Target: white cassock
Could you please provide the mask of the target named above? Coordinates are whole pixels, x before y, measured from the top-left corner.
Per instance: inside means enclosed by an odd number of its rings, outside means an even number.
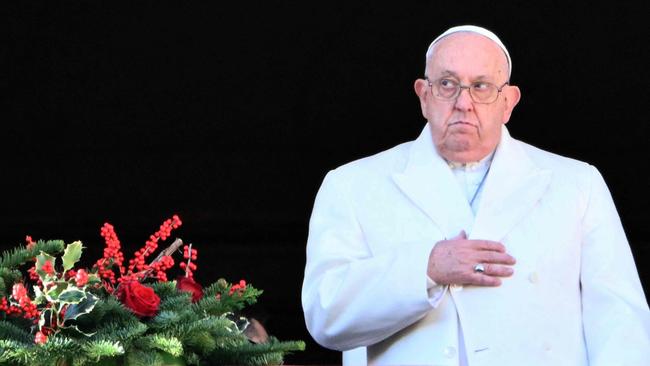
[[[342,351],[363,347],[344,356],[344,364],[351,365],[366,361],[351,357],[363,353],[368,363],[379,365],[572,365],[650,365],[650,314],[630,249],[609,192],[600,174],[593,166],[543,151],[512,138],[505,127],[473,209],[468,204],[469,194],[447,163],[436,153],[427,124],[418,139],[364,159],[347,164],[328,173],[318,193],[310,223],[302,301],[308,329],[317,342],[326,347]],[[437,241],[457,236],[464,229],[470,239],[499,240],[517,260],[514,274],[499,287],[455,286],[431,286],[426,275],[429,253]]]

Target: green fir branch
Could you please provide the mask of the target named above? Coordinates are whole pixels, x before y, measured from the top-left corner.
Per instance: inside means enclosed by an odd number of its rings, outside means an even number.
[[[199,301],[191,305],[194,312],[218,316],[231,312],[237,312],[249,305],[256,303],[258,297],[263,291],[252,288],[247,288],[246,292],[241,296],[237,294],[229,295],[226,290],[219,299],[215,296],[205,296]]]
[[[192,305],[193,311],[200,314],[207,314],[216,316],[220,316],[233,310],[228,303],[220,301],[214,296],[207,296],[203,295],[205,296],[199,301],[193,304]]]
[[[275,337],[270,337],[268,343],[256,344],[248,342],[235,347],[221,348],[216,350],[210,355],[210,359],[213,363],[218,364],[258,365],[280,365],[283,361],[283,355],[296,351],[302,351],[306,348],[304,342],[298,341],[293,341],[279,342]]]
[[[122,321],[128,322],[130,321],[137,320],[137,317],[118,300],[112,297],[107,297],[97,302],[92,312],[79,318],[85,321],[91,321],[96,324],[104,320],[108,320],[113,322]]]
[[[199,366],[201,362],[201,357],[195,353],[186,350],[183,356],[184,359],[187,365],[190,366],[194,365],[195,366]]]
[[[225,280],[223,279],[218,280],[220,281],[215,282],[204,288],[203,289],[203,299],[208,298],[212,298],[216,297],[216,294],[219,293],[226,288],[227,284]]]
[[[191,294],[187,292],[177,292],[165,298],[162,298],[159,308],[162,311],[168,310],[172,310],[179,311],[184,309],[188,310],[191,303]]]
[[[215,337],[209,332],[205,331],[200,331],[196,332],[192,332],[189,336],[186,337],[186,343],[189,348],[195,351],[199,354],[204,355],[210,354],[212,352],[217,348],[217,341]]]
[[[213,336],[230,337],[239,333],[234,323],[228,319],[215,317],[208,317],[200,319],[193,322],[182,324],[174,328],[174,334],[177,334],[184,342],[190,339],[194,333],[205,331],[210,332]]]
[[[244,363],[250,365],[281,365],[283,362],[283,354],[279,352],[274,353],[269,353],[257,356],[251,356],[245,359]]]
[[[227,311],[234,312],[239,311],[248,305],[252,305],[256,303],[258,298],[264,291],[256,289],[249,285],[248,284],[243,292],[238,291],[231,295],[228,290],[223,290],[220,292],[220,296],[218,300],[221,303],[220,308],[223,309],[230,309]]]
[[[153,331],[171,333],[177,334],[190,326],[200,318],[194,313],[193,313],[187,308],[180,311],[162,311],[147,324]]]
[[[158,313],[149,323],[149,327],[156,330],[167,330],[174,327],[177,324],[181,324],[181,317],[179,313],[174,311],[164,310]]]
[[[163,353],[150,350],[134,350],[127,353],[125,365],[132,366],[164,366],[167,364]]]
[[[148,328],[146,325],[136,320],[132,320],[128,322],[116,322],[106,323],[101,326],[94,335],[90,337],[90,341],[118,341],[127,348],[133,340],[141,336],[147,332]]]
[[[9,295],[11,291],[10,288],[14,283],[20,281],[23,276],[19,270],[5,267],[0,267],[0,297],[5,297]]]
[[[50,255],[55,255],[62,252],[65,244],[62,240],[51,240],[47,241],[39,240],[33,247],[27,248],[21,245],[12,249],[4,251],[0,257],[0,269],[2,267],[11,269],[19,267],[32,259],[42,252],[44,252]]]
[[[175,337],[171,336],[167,336],[160,334],[154,334],[139,338],[134,342],[134,346],[140,349],[145,350],[157,349],[161,351],[165,352],[175,357],[182,355],[183,351],[183,344]]]
[[[126,334],[125,330],[132,330],[136,324],[142,325],[146,331],[146,326],[140,323],[137,317],[114,298],[107,298],[105,299],[100,299],[90,313],[82,315],[70,323],[75,325],[86,333],[97,333],[90,339],[101,339],[110,340],[111,332],[118,332]],[[115,324],[117,325],[117,330],[112,329],[107,333],[107,328]]]
[[[63,364],[69,360],[73,359],[77,355],[81,354],[82,348],[80,344],[72,339],[55,334],[49,337],[48,341],[44,344],[35,346],[31,348],[34,361],[29,363],[30,366],[43,365],[58,365]]]
[[[94,362],[96,362],[103,358],[110,357],[114,357],[118,356],[123,355],[125,351],[123,346],[118,342],[114,342],[102,340],[98,340],[94,341],[86,342],[82,347],[84,357]]]
[[[18,270],[5,267],[0,267],[0,277],[6,280],[11,283],[11,282],[15,282],[23,277],[21,272]]]
[[[24,330],[27,334],[31,334],[31,329],[35,326],[32,319],[26,319],[21,316],[7,316],[3,314],[1,316],[5,317],[3,321],[7,322],[19,328]],[[33,343],[33,335],[30,335],[30,339],[28,343],[31,344]]]
[[[176,288],[176,281],[169,281],[167,282],[157,282],[150,284],[150,286],[158,296],[162,299],[175,295],[179,292]]]
[[[30,346],[26,346],[20,343],[13,340],[7,339],[0,339],[0,365],[28,365],[33,357]]]
[[[0,339],[10,339],[16,342],[21,343],[25,345],[30,345],[33,341],[33,336],[29,332],[24,330],[24,328],[19,327],[7,321],[2,320],[0,323]]]
[[[242,345],[249,343],[248,338],[241,332],[240,332],[235,323],[223,317],[221,320],[223,322],[228,322],[226,326],[218,327],[212,330],[211,334],[214,338],[216,345],[216,349],[234,349],[239,347]]]

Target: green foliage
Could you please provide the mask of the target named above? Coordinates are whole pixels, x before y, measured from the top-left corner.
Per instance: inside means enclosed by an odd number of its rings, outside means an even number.
[[[159,334],[153,334],[138,339],[134,342],[134,346],[143,350],[153,349],[157,349],[164,352],[176,357],[182,355],[183,351],[183,345],[176,337],[170,336],[166,336]]]
[[[248,320],[236,314],[247,306],[255,303],[262,292],[243,282],[234,286],[222,279],[204,289],[202,299],[193,304],[190,293],[177,290],[175,281],[148,283],[160,299],[157,315],[151,317],[139,318],[118,300],[113,289],[103,287],[96,274],[89,272],[88,284],[79,284],[74,279],[63,276],[79,262],[83,247],[81,241],[66,245],[61,241],[39,241],[29,248],[20,247],[4,252],[0,258],[0,294],[16,305],[14,299],[9,299],[14,283],[24,283],[30,297],[41,313],[37,326],[33,320],[0,312],[0,366],[34,366],[38,365],[73,366],[126,365],[131,366],[236,364],[241,365],[258,365],[281,364],[286,353],[305,349],[303,342],[281,342],[273,338],[263,344],[252,343],[243,332]],[[43,286],[28,286],[19,266],[34,264]],[[35,344],[35,335],[38,330],[46,330],[47,340],[44,344]]]
[[[67,289],[63,291],[59,294],[57,299],[64,304],[78,304],[85,300],[86,296],[85,292],[74,288],[70,288],[72,289]]]
[[[81,316],[89,313],[93,310],[99,299],[91,293],[84,293],[85,297],[79,303],[75,303],[69,306],[66,311],[64,317],[64,321],[72,320],[76,319]]]
[[[200,365],[201,357],[195,353],[188,351],[187,350],[184,354],[184,358],[186,362],[187,365]]]
[[[40,345],[35,345],[34,348],[36,351],[37,357],[44,358],[59,359],[62,355],[77,354],[83,349],[80,343],[71,338],[57,335],[52,335],[46,344]]]
[[[126,365],[133,366],[157,366],[162,365],[163,361],[162,357],[159,353],[148,350],[136,350],[129,353],[126,357]]]
[[[54,278],[47,273],[43,268],[48,261],[51,266],[56,266],[56,257],[49,254],[45,252],[42,252],[36,256],[36,271],[42,281],[45,282]]]
[[[84,316],[79,319],[80,322],[89,322],[94,324],[98,324],[104,321],[123,322],[137,321],[137,317],[115,298],[109,296],[105,296],[98,302],[92,312]]]
[[[64,246],[64,242],[60,240],[56,240],[44,241],[40,240],[31,248],[27,248],[22,245],[12,249],[4,251],[0,257],[0,268],[14,269],[30,261],[35,257],[42,252],[46,253],[50,255],[55,255],[63,251]]]
[[[179,294],[176,288],[176,281],[169,281],[165,282],[158,282],[151,284],[151,287],[154,291],[161,299],[165,299],[171,296],[174,296]]]
[[[148,328],[146,325],[134,319],[130,321],[113,322],[102,324],[98,330],[90,338],[90,340],[100,340],[107,341],[114,340],[126,344],[130,343],[147,332]]]
[[[215,297],[217,294],[222,292],[228,289],[228,283],[223,279],[219,279],[218,281],[208,286],[203,289],[203,294],[204,296],[202,300]]]
[[[91,360],[98,361],[102,358],[107,357],[113,357],[118,356],[124,354],[124,349],[119,342],[101,341],[89,341],[84,344],[82,348],[84,354],[87,358]]]
[[[217,347],[217,341],[216,337],[208,331],[204,330],[200,330],[186,334],[185,341],[188,347],[200,354],[204,355],[209,354],[214,351]]]
[[[262,344],[243,343],[235,347],[226,347],[218,349],[210,355],[210,360],[216,364],[235,364],[258,365],[278,365],[282,363],[284,354],[294,351],[302,351],[306,348],[304,342],[299,341],[289,342],[281,342],[270,336],[269,342]]]
[[[64,253],[62,257],[63,267],[64,271],[66,271],[73,268],[74,264],[80,260],[83,247],[81,241],[76,241],[66,246]]]
[[[175,294],[162,299],[159,307],[161,311],[169,310],[180,311],[189,307],[191,303],[191,295],[186,292],[178,292]]]
[[[22,278],[22,273],[18,270],[4,267],[0,267],[0,297],[5,297],[11,293],[11,288],[12,284],[18,281]]]
[[[249,285],[241,292],[236,292],[231,295],[229,291],[231,285],[228,283],[224,283],[220,280],[204,289],[204,297],[198,302],[191,305],[193,307],[192,311],[196,313],[203,313],[213,315],[220,316],[229,312],[238,311],[242,310],[248,305],[256,304],[257,298],[264,292]]]
[[[33,347],[21,344],[13,340],[7,339],[0,339],[0,365],[27,365],[31,358],[29,350]]]
[[[29,344],[33,341],[33,337],[26,331],[24,329],[13,324],[8,321],[0,321],[0,339],[8,339],[24,344]]]

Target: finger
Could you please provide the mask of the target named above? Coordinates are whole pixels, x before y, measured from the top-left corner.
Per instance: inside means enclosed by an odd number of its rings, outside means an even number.
[[[511,276],[515,272],[514,271],[512,267],[492,264],[484,264],[484,269],[483,275],[486,275],[494,277],[507,277]]]
[[[498,242],[486,240],[472,240],[470,241],[474,249],[482,250],[487,251],[492,251],[504,253],[506,250],[504,245]]]
[[[481,286],[492,287],[496,287],[501,285],[501,280],[497,277],[493,277],[488,275],[477,273],[473,273],[470,278],[470,282],[468,284],[472,285]]]
[[[516,263],[516,259],[510,255],[506,253],[497,252],[493,251],[482,251],[479,255],[479,259],[481,262],[490,263],[513,265]]]

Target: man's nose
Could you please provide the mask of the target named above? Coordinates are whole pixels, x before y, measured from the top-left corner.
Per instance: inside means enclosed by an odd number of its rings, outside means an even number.
[[[472,99],[468,88],[462,88],[459,94],[456,99],[454,107],[459,110],[468,111],[473,109],[473,101]]]

